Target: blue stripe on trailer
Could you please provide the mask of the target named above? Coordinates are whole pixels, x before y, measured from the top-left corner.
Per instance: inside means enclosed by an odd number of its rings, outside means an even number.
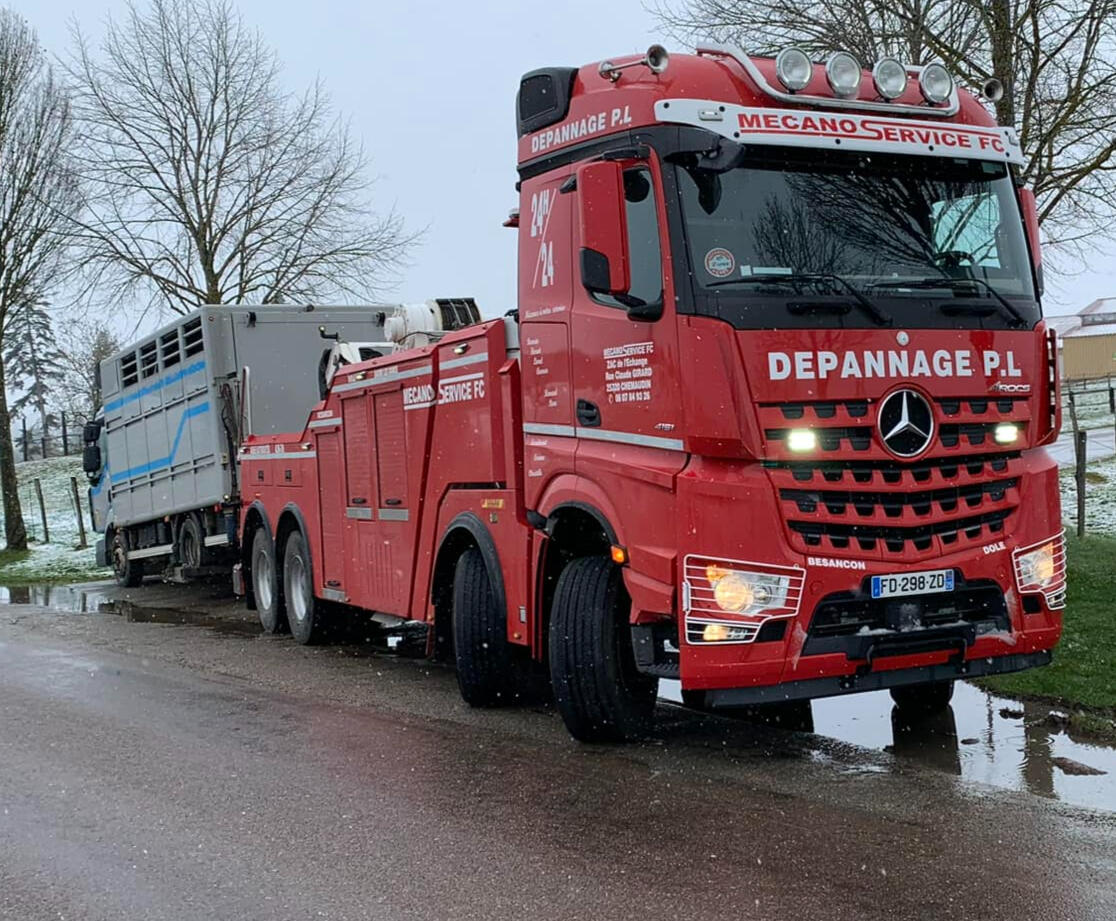
[[[167,386],[195,373],[202,371],[206,366],[205,360],[201,360],[183,368],[177,372],[145,386],[134,393],[116,399],[106,404],[103,411],[107,414],[114,411],[145,396],[155,393]]]

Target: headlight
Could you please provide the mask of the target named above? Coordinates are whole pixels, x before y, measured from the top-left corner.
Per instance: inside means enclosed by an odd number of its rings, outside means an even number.
[[[859,62],[849,52],[839,51],[830,55],[826,62],[826,74],[829,84],[835,95],[846,98],[855,96],[859,89],[862,72]]]
[[[1048,586],[1054,577],[1055,573],[1055,558],[1056,550],[1054,544],[1050,542],[1037,549],[1021,555],[1016,559],[1021,586],[1044,588]]]
[[[778,55],[775,62],[776,75],[785,88],[792,92],[800,91],[808,85],[812,77],[813,71],[813,63],[804,51],[796,47],[791,47],[782,50]]]
[[[892,100],[901,96],[907,88],[908,77],[906,69],[900,62],[893,58],[884,58],[877,62],[872,71],[874,85],[879,95],[888,100]]]
[[[684,561],[684,576],[682,586],[682,608],[684,613],[685,641],[691,644],[716,643],[748,643],[755,640],[763,624],[771,618],[792,617],[798,612],[806,571],[800,567],[780,566],[757,562],[748,562],[688,554]]]
[[[923,68],[919,80],[919,85],[924,99],[932,104],[940,104],[946,102],[950,97],[953,91],[953,78],[944,66],[939,63],[931,63]]]

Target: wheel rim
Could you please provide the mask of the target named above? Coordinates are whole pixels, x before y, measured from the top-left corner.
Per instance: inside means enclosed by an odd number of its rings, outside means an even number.
[[[253,572],[255,576],[255,592],[258,605],[266,610],[271,608],[273,597],[272,585],[273,579],[273,566],[270,558],[264,550],[258,549],[255,554],[253,562]]]
[[[307,592],[308,584],[306,568],[301,556],[295,554],[289,561],[287,567],[289,582],[289,600],[290,612],[300,624],[306,621],[308,614]]]

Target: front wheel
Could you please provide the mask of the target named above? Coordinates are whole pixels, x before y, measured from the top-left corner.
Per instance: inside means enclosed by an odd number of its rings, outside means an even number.
[[[301,644],[307,645],[319,642],[322,638],[324,617],[321,605],[314,596],[311,564],[305,540],[301,532],[295,531],[287,540],[284,554],[283,573],[284,594],[286,603],[287,621],[294,639]]]
[[[950,704],[954,691],[954,680],[896,687],[890,690],[890,694],[901,714],[913,716],[926,716],[941,712]]]
[[[116,531],[113,535],[110,553],[112,566],[115,578],[118,584],[125,587],[136,587],[142,583],[144,575],[144,561],[128,558],[128,545],[123,531]]]
[[[631,602],[624,587],[621,570],[604,557],[583,557],[568,563],[558,579],[549,630],[549,662],[556,704],[568,730],[577,739],[588,742],[624,741],[646,734],[651,728],[659,680],[640,673],[636,667],[629,620]]]

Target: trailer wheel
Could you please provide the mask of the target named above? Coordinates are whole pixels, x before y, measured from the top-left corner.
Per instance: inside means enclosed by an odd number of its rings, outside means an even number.
[[[909,716],[925,716],[941,712],[950,704],[954,691],[954,681],[945,681],[896,687],[890,690],[890,694],[900,713]]]
[[[251,557],[251,570],[252,586],[258,614],[263,630],[270,634],[276,634],[282,631],[286,624],[279,584],[274,544],[265,529],[261,527],[256,530],[252,540]]]
[[[452,616],[456,669],[459,688],[463,699],[472,707],[494,707],[512,702],[516,695],[516,671],[506,633],[505,613],[498,609],[496,598],[482,555],[475,547],[470,547],[458,558],[454,574]]]
[[[110,552],[111,562],[116,582],[120,585],[126,587],[135,587],[141,585],[144,575],[144,564],[143,560],[127,559],[128,548],[124,533],[116,530],[113,535]]]
[[[307,645],[321,641],[324,615],[321,606],[313,592],[313,580],[311,564],[304,537],[299,531],[295,531],[287,538],[282,572],[287,619],[293,638],[301,644]]]
[[[204,550],[204,536],[201,526],[196,517],[189,515],[182,521],[179,529],[178,542],[178,555],[183,568],[198,569],[202,566]]]
[[[593,556],[573,560],[562,571],[557,583],[549,630],[549,662],[556,703],[568,730],[577,739],[588,742],[622,741],[643,735],[651,729],[659,679],[641,674],[636,667],[628,618],[630,604],[620,570],[607,558]]]

